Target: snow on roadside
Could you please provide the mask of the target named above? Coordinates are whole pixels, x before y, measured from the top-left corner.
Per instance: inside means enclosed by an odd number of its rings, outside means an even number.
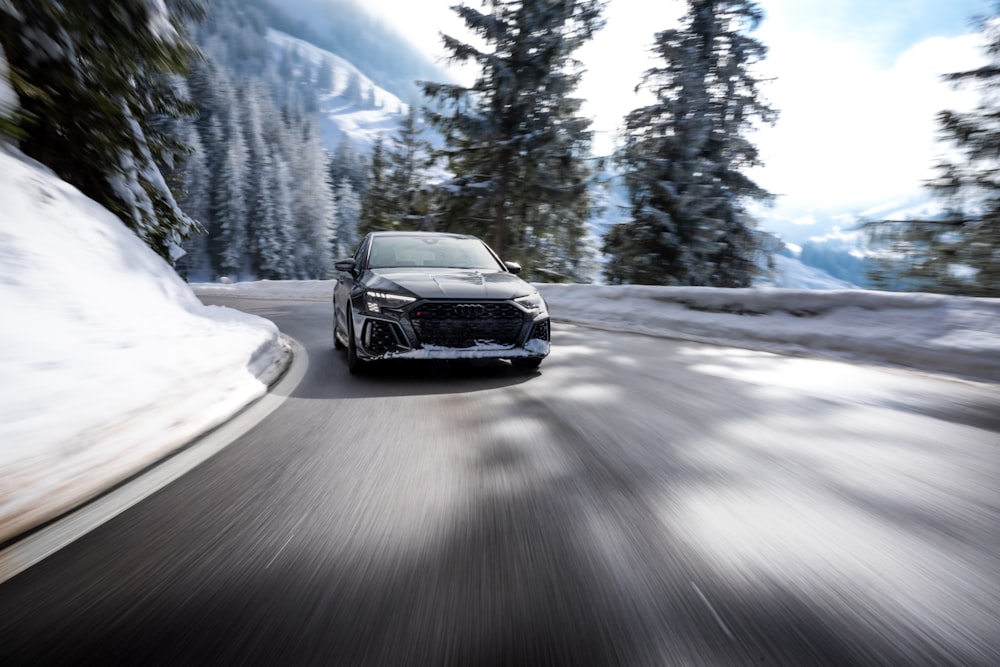
[[[800,290],[763,287],[743,289],[724,289],[695,287],[621,286],[536,284],[548,303],[553,319],[610,329],[783,353],[832,357],[861,362],[886,364],[992,382],[1000,382],[1000,299],[955,297],[920,293],[896,293],[860,290]],[[247,298],[331,301],[333,281],[262,281],[227,285],[201,284],[192,286],[201,294],[232,294]],[[553,342],[554,353],[558,351],[558,337]]]
[[[203,306],[186,284],[113,215],[33,161],[0,146],[0,310],[5,316],[0,332],[0,542],[53,517],[127,477],[225,420],[266,391],[266,383],[287,364],[289,353],[272,322],[230,309]]]
[[[1000,383],[1000,300],[915,293],[896,293],[860,290],[836,290],[824,291],[769,288],[725,289],[694,287],[539,285],[554,318],[599,327],[785,353],[828,356],[857,361],[888,364]]]

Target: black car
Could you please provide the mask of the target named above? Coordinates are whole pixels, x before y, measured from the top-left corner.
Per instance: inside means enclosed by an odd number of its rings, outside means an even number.
[[[357,372],[366,361],[396,358],[423,359],[507,359],[518,368],[536,369],[550,349],[550,322],[546,304],[536,289],[517,276],[521,266],[503,261],[480,239],[468,235],[422,232],[372,232],[362,240],[353,258],[335,262],[339,274],[333,297],[333,337],[335,348],[347,347],[347,361],[351,372]]]

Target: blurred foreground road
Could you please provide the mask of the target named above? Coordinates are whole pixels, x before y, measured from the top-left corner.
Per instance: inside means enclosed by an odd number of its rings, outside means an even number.
[[[306,378],[280,408],[229,448],[119,517],[0,587],[0,665],[30,664],[633,665],[1000,665],[1000,387],[834,362],[810,360],[557,325],[552,354],[537,374],[517,374],[501,363],[457,367],[394,365],[354,379],[330,343],[328,303],[211,299],[270,318],[307,349],[310,367]]]

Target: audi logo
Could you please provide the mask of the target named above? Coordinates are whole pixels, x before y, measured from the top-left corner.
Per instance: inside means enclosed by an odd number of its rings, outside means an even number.
[[[484,316],[486,310],[484,305],[479,304],[458,304],[453,307],[453,312],[456,316],[467,319],[472,319]]]

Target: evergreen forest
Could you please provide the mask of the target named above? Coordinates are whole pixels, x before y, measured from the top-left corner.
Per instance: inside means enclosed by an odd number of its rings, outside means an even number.
[[[581,111],[579,50],[604,27],[607,2],[600,0],[493,0],[452,6],[466,28],[463,34],[441,35],[450,62],[476,74],[460,84],[439,67],[398,65],[408,46],[382,48],[388,32],[358,5],[342,0],[327,23],[297,20],[272,0],[112,0],[100,3],[66,3],[55,0],[0,0],[0,63],[17,103],[0,101],[0,134],[110,210],[189,280],[329,279],[335,259],[351,254],[363,234],[375,230],[435,230],[479,235],[506,259],[522,262],[527,278],[537,281],[747,287],[768,271],[776,243],[760,230],[753,212],[775,198],[748,175],[761,161],[753,130],[780,121],[755,67],[767,57],[767,46],[754,35],[765,16],[755,0],[684,0],[680,23],[650,30],[654,66],[635,84],[652,100],[625,115],[618,147],[610,165],[593,157],[591,122]],[[1000,2],[977,22],[989,64],[948,75],[948,81],[980,91],[980,106],[968,112],[943,110],[938,118],[941,137],[952,149],[927,187],[947,212],[930,220],[868,221],[866,229],[882,261],[847,265],[821,248],[809,248],[809,257],[891,288],[985,296],[1000,296],[1000,181],[997,177],[998,115],[994,94],[1000,75]],[[610,175],[624,183],[623,221],[594,233]],[[361,136],[338,127],[330,109],[331,99],[343,110],[367,113],[381,124]],[[286,33],[318,43],[336,55],[281,35]]]

